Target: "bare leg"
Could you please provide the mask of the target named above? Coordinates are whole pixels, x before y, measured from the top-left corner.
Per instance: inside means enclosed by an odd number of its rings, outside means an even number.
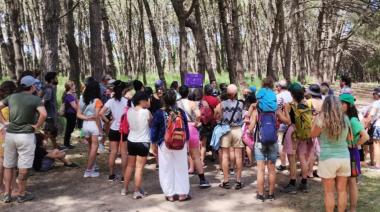
[[[270,195],[274,194],[275,189],[276,177],[275,163],[274,163],[271,161],[266,162],[268,163],[269,179],[269,193]]]
[[[12,192],[12,183],[14,176],[14,169],[12,168],[5,168],[4,171],[4,177],[5,193],[7,194],[11,194]]]
[[[257,161],[257,193],[260,195],[264,195],[264,187],[265,171],[265,161]]]
[[[288,154],[289,167],[290,175],[290,179],[295,180],[296,180],[297,171],[296,162],[296,158],[295,154],[290,155]]]
[[[253,158],[252,151],[247,145],[246,149],[246,153],[249,161],[249,166],[252,166],[253,164]]]
[[[322,181],[324,189],[324,199],[326,212],[334,212],[335,202],[334,192],[335,190],[335,178],[329,179],[322,178]]]
[[[18,178],[18,186],[19,192],[18,192],[20,196],[21,196],[25,195],[26,189],[27,180],[28,176],[28,169],[19,169]]]
[[[87,167],[87,170],[92,170],[93,167],[95,163],[97,154],[98,146],[98,136],[91,136],[91,142],[89,142],[89,155]]]
[[[3,161],[3,157],[0,157],[0,193],[3,193],[5,189],[4,184],[4,172]]]
[[[373,146],[373,156],[375,164],[376,167],[379,168],[380,168],[380,140],[375,140],[372,146]]]
[[[128,186],[131,179],[132,174],[134,169],[135,169],[136,161],[136,156],[128,156],[127,165],[124,175],[124,187],[128,192]]]
[[[193,171],[195,166],[195,170],[199,173],[197,174],[204,174],[204,170],[200,156],[201,155],[200,150],[199,148],[191,148],[190,150],[190,154],[192,159],[193,169]]]
[[[237,182],[241,182],[241,178],[243,167],[243,162],[242,153],[243,148],[234,148],[235,161],[236,167],[236,180]]]
[[[374,144],[370,144],[372,145],[369,145],[369,149],[370,159],[370,163],[373,164],[375,163],[375,157]]]
[[[192,158],[192,156],[188,156],[188,161],[189,167],[188,171],[189,173],[193,173],[194,171],[194,162]]]
[[[345,212],[347,205],[347,177],[341,177],[337,176],[336,181],[336,186],[338,194],[338,212]]]
[[[235,160],[236,162],[235,155],[235,151],[233,147],[230,147],[229,150],[230,169],[234,169],[235,167]]]
[[[218,150],[218,151],[219,169],[222,170],[223,168],[222,169],[223,165],[222,167],[223,156],[223,152],[221,148]]]
[[[348,179],[348,183],[350,195],[350,212],[356,212],[358,196],[358,194],[357,179],[353,177],[351,177]]]
[[[206,153],[206,147],[207,139],[206,137],[202,137],[201,142],[201,159],[203,166],[204,164]]]
[[[110,146],[110,151],[108,163],[109,171],[109,175],[114,175],[115,173],[115,161],[116,159],[119,146],[119,142],[113,141],[111,141],[109,142]]]
[[[222,166],[224,178],[224,182],[228,182],[229,180],[229,168],[230,152],[230,148],[222,148],[222,153],[223,151],[222,156],[223,156],[222,159]]]
[[[309,164],[307,160],[306,155],[302,154],[303,155],[299,155],[299,158],[301,166],[302,177],[303,179],[307,179],[307,175],[309,174]]]
[[[135,177],[134,179],[135,183],[135,191],[140,191],[142,183],[143,172],[145,164],[146,164],[147,158],[148,157],[143,157],[137,156],[136,159]]]
[[[127,142],[120,142],[120,150],[122,162],[122,173],[126,173],[125,172],[127,165],[128,155]]]

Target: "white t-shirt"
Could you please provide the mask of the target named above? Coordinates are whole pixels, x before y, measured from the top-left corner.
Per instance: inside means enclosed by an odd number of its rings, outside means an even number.
[[[370,114],[373,118],[372,121],[374,121],[376,127],[380,127],[380,100],[377,100],[373,102],[371,106],[371,110]]]
[[[119,101],[113,98],[108,100],[105,105],[111,112],[112,113],[113,121],[110,128],[115,131],[119,131],[121,118],[128,104],[128,100],[124,97]]]
[[[278,106],[283,106],[285,104],[292,102],[293,100],[291,93],[287,90],[282,90],[281,92],[276,95],[277,99],[277,102]]]
[[[130,142],[141,143],[149,143],[150,141],[150,129],[149,125],[150,115],[151,117],[150,112],[148,109],[142,109],[136,110],[136,108],[130,108],[128,111],[128,120],[130,132],[129,131],[128,139]]]

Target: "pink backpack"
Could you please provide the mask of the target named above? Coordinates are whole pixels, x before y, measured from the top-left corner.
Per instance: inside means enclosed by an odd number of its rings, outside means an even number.
[[[246,145],[252,150],[253,150],[254,144],[254,138],[253,134],[249,133],[248,129],[248,125],[244,124],[243,128],[242,131],[243,129],[243,134],[242,139],[245,144]]]

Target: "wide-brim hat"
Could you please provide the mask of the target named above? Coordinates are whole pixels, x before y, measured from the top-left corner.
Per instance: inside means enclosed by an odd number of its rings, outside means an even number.
[[[306,89],[306,93],[311,95],[313,96],[320,97],[322,96],[320,86],[317,84],[312,84]]]

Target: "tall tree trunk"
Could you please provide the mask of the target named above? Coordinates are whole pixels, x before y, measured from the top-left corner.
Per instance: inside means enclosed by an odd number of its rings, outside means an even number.
[[[163,67],[161,63],[160,49],[160,45],[158,40],[156,30],[153,19],[148,0],[144,0],[145,11],[146,11],[148,19],[150,31],[152,38],[152,47],[158,74],[159,75],[159,79],[161,80],[166,84],[165,76]],[[171,56],[170,54],[169,57]]]
[[[32,65],[33,69],[37,69],[39,67],[37,54],[35,38],[32,23],[32,16],[30,6],[28,1],[24,1],[25,7],[24,11],[26,19],[25,22],[26,22],[27,32],[28,42],[30,43],[32,52]]]
[[[74,4],[73,5],[73,0],[66,0],[65,3],[65,7],[64,9],[67,14],[65,17],[65,28],[66,26],[65,34],[65,38],[69,53],[70,66],[69,77],[70,80],[74,81],[79,92],[80,86],[80,69],[78,49],[76,42],[75,36],[74,35],[75,31],[74,16],[73,11],[68,11],[73,8]]]
[[[276,0],[276,9],[277,11],[275,16],[274,25],[272,29],[272,37],[269,51],[267,61],[267,77],[270,77],[275,80],[277,79],[276,69],[275,71],[274,67],[274,60],[277,60],[275,52],[276,51],[277,41],[279,34],[279,26],[281,19],[281,14],[280,7],[284,6],[283,5],[283,0]]]
[[[15,68],[15,63],[13,55],[13,47],[10,45],[13,43],[6,43],[4,39],[3,33],[0,30],[0,43],[2,60],[4,63],[6,67],[7,71],[9,77],[14,80],[16,79]],[[7,17],[4,18],[7,19]]]
[[[103,30],[103,39],[105,44],[106,50],[104,53],[105,55],[106,72],[112,76],[112,77],[116,78],[116,71],[117,73],[116,67],[114,62],[113,53],[112,43],[110,34],[109,25],[109,20],[106,7],[106,3],[105,0],[103,0],[102,4]]]
[[[9,15],[9,17],[12,34],[12,39],[13,47],[15,62],[15,69],[16,77],[19,78],[21,74],[24,70],[23,58],[22,56],[23,46],[21,38],[20,30],[19,15],[20,11],[18,10],[20,9],[18,1],[10,0],[5,0],[7,12]]]
[[[44,43],[42,51],[42,66],[44,72],[56,72],[58,67],[59,62],[58,51],[58,40],[59,24],[60,4],[59,0],[44,0],[43,3],[43,27],[42,27],[44,34]]]
[[[237,82],[239,82],[238,86],[242,86],[241,85],[244,81],[244,75],[242,51],[241,38],[241,34],[239,24],[239,2],[234,0],[232,0],[231,7],[232,5],[232,16],[233,36],[234,40],[233,41],[234,61],[235,70],[236,78]]]
[[[146,56],[145,39],[144,34],[145,36],[144,23],[144,6],[142,2],[140,1],[138,1],[138,5],[140,17],[139,36],[138,42],[139,42],[138,46],[139,52],[139,57],[138,72],[143,74],[143,83],[146,84],[147,84],[146,73]]]
[[[92,75],[96,80],[100,81],[102,77],[103,73],[102,66],[102,58],[101,60],[103,53],[102,48],[101,31],[102,21],[101,0],[90,0],[90,5],[89,9],[90,19],[90,57],[91,71]]]

